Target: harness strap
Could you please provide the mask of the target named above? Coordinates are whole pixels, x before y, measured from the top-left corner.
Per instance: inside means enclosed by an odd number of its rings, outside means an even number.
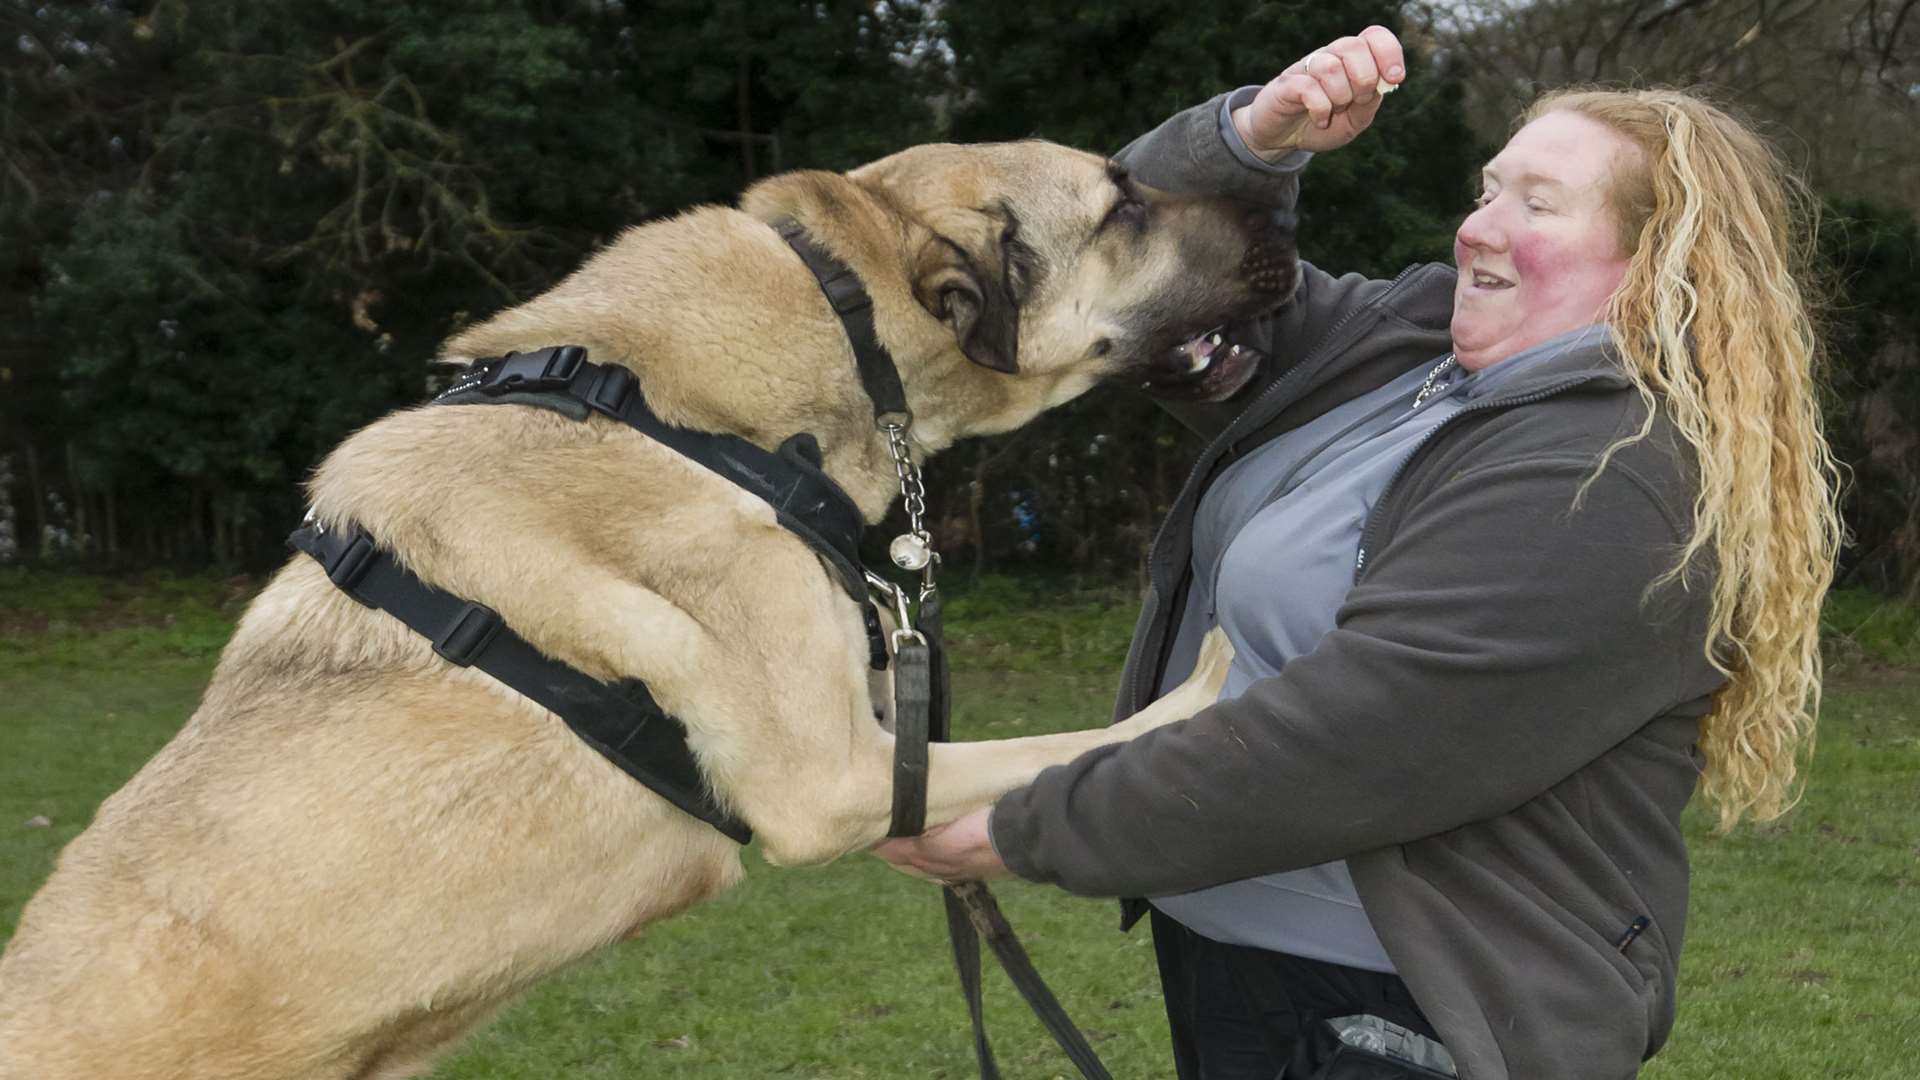
[[[503,403],[545,405],[555,401],[557,410],[581,420],[589,409],[621,422],[713,472],[772,506],[780,524],[804,541],[830,566],[836,580],[856,602],[866,603],[866,586],[858,549],[864,522],[854,501],[822,469],[818,443],[811,434],[796,434],[771,453],[736,435],[696,431],[666,423],[649,408],[632,372],[623,366],[592,363],[581,346],[559,346],[479,361],[463,370],[433,404]]]
[[[477,669],[561,717],[573,733],[614,764],[683,811],[707,823],[741,845],[751,841],[751,830],[714,803],[685,738],[685,729],[659,706],[641,681],[628,679],[606,684],[541,653],[512,630],[492,608],[456,597],[426,584],[400,564],[357,525],[331,530],[310,522],[294,532],[288,542],[318,561],[334,584],[362,605],[386,612],[433,643],[434,652],[455,665]]]
[[[901,382],[890,353],[879,340],[873,323],[872,300],[854,271],[813,242],[798,222],[787,217],[772,225],[807,265],[844,327],[855,356],[856,365],[863,387],[874,405],[876,422],[892,418],[904,427],[912,422]]]
[[[356,524],[333,532],[311,523],[294,532],[288,542],[319,561],[332,581],[362,604],[388,612],[432,642],[437,653],[455,664],[474,667],[559,716],[588,745],[666,800],[744,845],[752,832],[714,802],[686,740],[685,728],[658,705],[642,682],[627,678],[608,685],[541,653],[512,631],[492,609],[434,589],[410,573]],[[856,505],[823,471],[817,441],[803,432],[770,453],[738,436],[694,431],[668,424],[649,409],[632,372],[622,366],[593,364],[581,346],[558,346],[479,361],[462,370],[433,404],[521,404],[548,408],[582,422],[595,412],[611,417],[697,463],[770,505],[781,525],[808,545],[855,601],[866,607],[866,584],[857,549],[863,521]],[[877,621],[869,623],[869,641],[877,663],[885,664]]]

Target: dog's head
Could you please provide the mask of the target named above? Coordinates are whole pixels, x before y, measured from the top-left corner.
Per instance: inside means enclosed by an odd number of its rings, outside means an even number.
[[[852,171],[847,178],[894,220],[912,296],[925,313],[942,322],[967,360],[1023,387],[1034,411],[1070,399],[1100,380],[1122,381],[1164,396],[1217,401],[1236,393],[1250,378],[1259,358],[1249,351],[1212,350],[1202,335],[1210,329],[1272,309],[1290,298],[1299,278],[1292,235],[1274,224],[1269,213],[1228,199],[1172,195],[1139,185],[1122,168],[1097,156],[1036,140],[1015,143],[917,146]],[[817,203],[801,222],[833,244],[834,214]],[[1011,427],[1032,414],[1016,406],[1003,419]]]

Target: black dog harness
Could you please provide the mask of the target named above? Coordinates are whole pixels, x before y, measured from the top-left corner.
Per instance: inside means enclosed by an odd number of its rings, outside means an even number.
[[[293,533],[289,543],[318,560],[335,585],[366,606],[386,611],[432,642],[435,652],[452,663],[480,670],[558,715],[588,745],[669,802],[743,844],[751,839],[750,829],[714,802],[685,739],[685,727],[666,713],[639,679],[604,683],[533,648],[487,606],[447,594],[419,580],[357,524],[332,530],[312,521]],[[863,523],[854,502],[822,470],[817,443],[811,435],[796,435],[772,454],[737,436],[702,433],[669,426],[647,407],[630,370],[590,362],[581,347],[565,346],[481,361],[464,370],[433,404],[519,404],[545,407],[582,420],[594,413],[609,416],[670,447],[771,505],[779,521],[818,554],[842,588],[865,607],[866,584],[856,548]],[[883,666],[885,655],[876,618],[869,620],[869,637]]]
[[[647,407],[631,370],[592,363],[581,346],[560,346],[479,361],[463,370],[433,405],[518,404],[548,408],[582,422],[597,413],[621,422],[716,473],[771,506],[781,524],[809,546],[865,615],[872,667],[886,669],[889,653],[868,589],[891,596],[902,625],[892,635],[896,719],[892,836],[916,836],[924,828],[929,742],[947,738],[950,692],[941,634],[940,604],[927,560],[916,626],[910,625],[903,592],[864,570],[857,550],[863,522],[852,499],[824,473],[816,438],[802,432],[770,453],[737,436],[692,431],[668,425]],[[639,679],[605,683],[537,651],[487,606],[440,591],[415,577],[356,523],[330,529],[310,519],[288,541],[320,563],[333,583],[361,603],[389,613],[430,641],[435,652],[453,664],[479,669],[557,715],[588,745],[666,800],[743,845],[752,838],[748,827],[716,803],[686,742],[686,727],[665,712]],[[984,1080],[1000,1076],[984,1031],[979,942],[982,934],[1022,995],[1085,1077],[1110,1080],[1108,1072],[1037,974],[983,883],[948,885],[944,891],[950,938],[972,1022],[977,1061]],[[904,484],[909,469],[904,434],[912,419],[893,360],[874,330],[871,299],[853,271],[811,242],[797,223],[787,220],[774,226],[814,274],[853,346],[861,383],[874,405],[876,426],[889,437]]]

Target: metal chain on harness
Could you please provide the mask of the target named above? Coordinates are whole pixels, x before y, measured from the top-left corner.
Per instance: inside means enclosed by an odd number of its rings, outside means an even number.
[[[889,413],[876,420],[877,427],[886,435],[902,499],[909,518],[909,531],[893,538],[889,546],[889,559],[900,569],[920,572],[921,582],[916,600],[923,619],[937,592],[933,576],[939,558],[932,546],[932,538],[924,523],[925,489],[921,469],[912,459],[906,437],[911,421],[910,414]],[[892,613],[897,624],[892,636],[893,651],[897,654],[904,644],[913,643],[925,649],[928,645],[927,637],[915,624],[915,612],[909,608],[904,589],[868,571],[866,575],[869,587]]]
[[[931,536],[924,524],[925,488],[920,467],[912,461],[906,438],[910,419],[901,419],[898,414],[889,414],[879,422],[880,430],[886,435],[909,524],[909,531],[895,538],[889,545],[889,556],[895,565],[904,570],[922,573],[921,597],[923,601],[934,592],[933,567],[940,560],[932,548]]]

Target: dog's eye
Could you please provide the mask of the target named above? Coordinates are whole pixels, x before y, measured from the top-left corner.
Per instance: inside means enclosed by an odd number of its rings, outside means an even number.
[[[1125,225],[1137,233],[1144,231],[1148,223],[1148,207],[1140,191],[1127,171],[1116,163],[1109,162],[1107,172],[1109,181],[1118,189],[1119,197],[1106,214],[1100,226],[1103,230],[1111,225],[1118,224]]]
[[[1144,230],[1148,222],[1148,209],[1146,203],[1130,192],[1124,192],[1108,212],[1101,225],[1103,229],[1111,225],[1124,225],[1138,232]]]

